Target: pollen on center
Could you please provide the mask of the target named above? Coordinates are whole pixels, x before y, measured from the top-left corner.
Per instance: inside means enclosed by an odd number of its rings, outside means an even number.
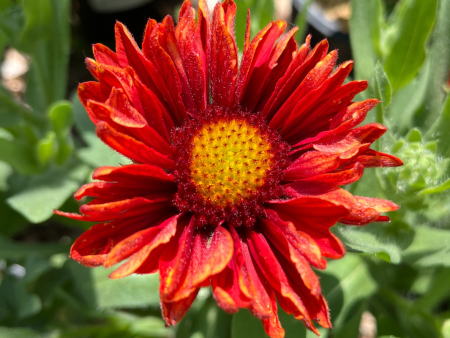
[[[190,164],[191,179],[195,185],[199,194],[206,200],[218,206],[223,206],[229,203],[238,204],[242,199],[246,199],[257,193],[257,189],[264,184],[266,175],[271,168],[273,155],[271,151],[271,144],[267,138],[260,130],[243,119],[224,119],[213,123],[204,125],[192,139],[192,146]]]

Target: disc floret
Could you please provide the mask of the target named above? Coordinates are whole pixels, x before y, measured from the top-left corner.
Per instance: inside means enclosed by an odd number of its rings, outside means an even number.
[[[238,110],[229,110],[212,106],[201,115],[190,121],[173,133],[173,143],[177,158],[174,175],[178,185],[178,190],[173,203],[182,211],[191,211],[197,215],[198,223],[202,226],[206,224],[217,225],[224,221],[235,226],[243,225],[252,226],[257,218],[263,215],[263,202],[279,197],[283,194],[279,183],[288,164],[288,145],[281,141],[277,133],[269,129],[261,117]]]

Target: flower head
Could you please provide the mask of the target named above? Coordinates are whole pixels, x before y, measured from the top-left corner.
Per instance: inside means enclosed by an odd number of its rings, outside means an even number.
[[[190,1],[186,0],[181,8],[178,26],[167,16],[160,25],[153,20],[148,21],[141,50],[123,25],[116,23],[116,53],[101,44],[94,45],[95,60],[87,59],[87,67],[98,81],[82,83],[78,89],[79,96],[96,128],[98,136],[109,146],[132,160],[133,164],[116,167],[101,167],[93,173],[95,181],[84,186],[75,194],[75,198],[94,197],[92,201],[80,207],[81,215],[57,212],[71,218],[99,223],[83,234],[72,246],[71,257],[85,265],[110,267],[127,259],[110,277],[119,278],[135,273],[145,274],[159,271],[162,314],[167,324],[174,325],[185,315],[201,287],[211,285],[217,304],[229,313],[245,307],[262,321],[269,337],[284,337],[284,332],[277,317],[277,302],[288,313],[303,321],[307,328],[317,333],[313,321],[330,328],[328,308],[313,268],[325,269],[328,258],[339,259],[345,252],[343,245],[328,229],[337,222],[356,225],[390,220],[379,213],[398,209],[394,203],[379,199],[354,196],[340,187],[359,180],[365,168],[396,166],[403,164],[398,158],[368,148],[387,130],[384,126],[374,123],[358,126],[378,101],[373,99],[352,103],[354,96],[368,87],[365,81],[343,82],[353,67],[351,60],[336,67],[337,51],[327,54],[328,44],[326,39],[311,49],[309,36],[299,49],[294,38],[296,28],[283,35],[287,23],[275,20],[250,40],[248,15],[243,56],[239,63],[233,28],[237,5],[231,0],[217,4],[211,16],[204,0],[200,0],[197,21]]]

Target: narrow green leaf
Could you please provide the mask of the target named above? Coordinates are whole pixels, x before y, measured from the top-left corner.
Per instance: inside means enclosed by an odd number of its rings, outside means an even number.
[[[443,106],[439,117],[426,133],[425,138],[427,140],[438,140],[438,152],[447,158],[450,154],[450,96],[448,94]]]
[[[43,0],[39,1],[31,0],[22,0],[26,20],[24,29],[20,44],[20,49],[30,55],[33,61],[30,66],[30,70],[28,75],[29,85],[27,89],[27,102],[37,111],[43,113],[49,104],[57,100],[64,99],[66,91],[67,71],[68,58],[70,49],[69,19],[70,7],[70,1],[66,0]]]
[[[449,189],[450,189],[450,179],[447,180],[441,184],[435,187],[425,189],[419,192],[420,195],[434,194],[443,192]]]
[[[307,23],[307,18],[308,10],[313,1],[314,0],[307,0],[302,6],[301,11],[298,13],[295,24],[299,29],[296,34],[296,39],[299,44],[303,44],[305,40]]]
[[[379,47],[381,16],[381,5],[379,0],[367,0],[363,1],[357,0],[351,0],[352,14],[349,23],[351,44],[353,57],[355,61],[354,71],[356,79],[363,79],[370,80],[373,75],[376,59],[381,58]]]
[[[429,54],[431,63],[430,76],[428,77],[424,108],[420,115],[416,117],[420,123],[424,123],[425,128],[431,125],[436,119],[446,96],[444,89],[444,85],[448,79],[448,74],[450,67],[450,40],[449,36],[450,28],[450,1],[439,1],[439,8],[438,8],[435,28],[432,37],[432,43]]]
[[[381,64],[378,61],[375,67],[375,74],[376,94],[377,98],[382,102],[377,107],[377,122],[382,123],[386,114],[386,110],[389,105],[391,101],[392,89],[388,78]]]
[[[86,165],[78,163],[69,163],[63,167],[52,167],[45,173],[28,178],[23,187],[6,200],[8,205],[33,223],[40,223],[50,218],[53,214],[53,210],[59,208],[79,187],[82,182],[86,179],[89,169]]]
[[[434,23],[436,12],[437,0],[403,0],[399,8],[398,19],[394,25],[395,37],[393,40],[392,47],[387,53],[385,61],[384,68],[390,80],[394,92],[411,81],[416,75],[425,60],[425,45]]]
[[[428,79],[430,75],[430,63],[428,58],[421,68],[418,75],[405,86],[399,89],[392,97],[391,103],[387,111],[387,116],[391,123],[391,128],[397,133],[403,135],[410,130],[413,126],[417,124],[412,121],[415,115],[423,106],[426,96]]]
[[[254,37],[259,31],[273,20],[274,12],[273,0],[235,0],[238,9],[237,11],[235,28],[236,42],[239,50],[242,51],[243,50],[246,25],[247,7],[251,13],[251,37]]]

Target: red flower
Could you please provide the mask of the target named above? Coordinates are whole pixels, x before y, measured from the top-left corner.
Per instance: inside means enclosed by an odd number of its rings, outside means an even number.
[[[159,271],[162,314],[167,324],[174,325],[185,315],[201,287],[211,285],[217,304],[229,313],[246,307],[263,322],[267,334],[272,337],[284,337],[284,332],[277,317],[277,302],[288,313],[303,321],[307,328],[317,333],[312,320],[327,328],[331,326],[327,304],[322,295],[318,278],[312,268],[325,269],[328,258],[341,258],[345,252],[343,245],[328,229],[337,222],[356,225],[390,220],[379,213],[398,209],[394,203],[379,199],[354,196],[339,186],[358,181],[365,168],[402,165],[396,157],[368,149],[386,130],[384,126],[372,123],[357,127],[378,101],[371,99],[361,102],[351,102],[355,95],[367,88],[367,81],[353,81],[343,85],[354,64],[350,60],[335,68],[337,51],[327,54],[328,44],[326,39],[311,49],[309,36],[299,50],[294,39],[296,28],[283,35],[287,23],[280,21],[272,22],[250,41],[250,16],[248,16],[244,50],[240,66],[234,34],[235,3],[231,0],[217,4],[211,18],[204,0],[200,1],[197,22],[190,1],[186,0],[181,8],[179,24],[175,27],[170,16],[158,25],[153,19],[148,22],[141,51],[122,23],[116,23],[116,53],[101,44],[94,45],[95,60],[87,59],[88,68],[98,82],[81,83],[78,90],[79,96],[96,128],[98,136],[111,147],[135,162],[131,165],[98,168],[92,176],[96,181],[82,187],[74,196],[78,199],[88,196],[96,198],[80,208],[81,215],[56,212],[71,218],[99,223],[83,234],[72,246],[71,257],[85,265],[110,267],[124,260],[129,259],[110,275],[118,279],[134,273],[145,274]]]

